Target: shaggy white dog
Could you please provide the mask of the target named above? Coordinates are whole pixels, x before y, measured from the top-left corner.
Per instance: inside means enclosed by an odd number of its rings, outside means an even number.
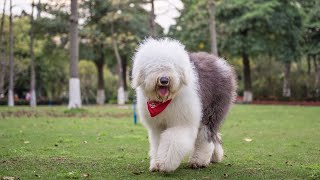
[[[175,40],[169,39],[163,39],[157,40],[150,38],[141,43],[133,59],[132,86],[136,90],[137,96],[137,103],[138,113],[142,123],[148,130],[150,146],[150,171],[155,171],[168,172],[173,171],[178,167],[185,156],[190,152],[189,165],[193,168],[206,167],[212,162],[218,162],[222,160],[223,156],[223,150],[218,132],[219,127],[234,99],[236,86],[233,69],[222,59],[206,53],[194,53],[188,54],[182,44]]]

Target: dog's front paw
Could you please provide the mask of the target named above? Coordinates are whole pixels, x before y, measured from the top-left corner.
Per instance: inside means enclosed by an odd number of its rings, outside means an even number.
[[[155,160],[151,160],[150,163],[149,171],[154,172],[155,172],[159,171],[159,165]]]
[[[157,161],[157,164],[159,168],[159,172],[165,172],[163,173],[174,172],[172,171],[176,170],[177,167],[171,165],[167,162],[163,162],[159,161],[158,163]]]

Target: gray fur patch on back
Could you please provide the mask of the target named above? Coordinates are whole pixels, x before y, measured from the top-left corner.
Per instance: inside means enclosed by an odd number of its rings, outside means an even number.
[[[214,142],[221,143],[218,134],[219,128],[225,117],[236,96],[236,89],[237,87],[236,82],[235,73],[233,69],[226,61],[215,56],[204,52],[197,53],[190,53],[189,55],[191,61],[194,65],[198,74],[199,80],[199,95],[200,93],[203,108],[203,112],[202,125],[207,127],[208,131],[208,142],[213,141]]]

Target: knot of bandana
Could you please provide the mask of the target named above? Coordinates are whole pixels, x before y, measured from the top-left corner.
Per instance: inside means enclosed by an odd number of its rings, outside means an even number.
[[[147,105],[149,113],[150,113],[151,117],[154,117],[159,114],[168,106],[171,101],[171,100],[171,99],[164,102],[151,101],[147,101]]]

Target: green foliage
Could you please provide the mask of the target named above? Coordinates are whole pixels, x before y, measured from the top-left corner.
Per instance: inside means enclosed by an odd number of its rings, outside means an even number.
[[[275,38],[273,42],[275,49],[270,49],[271,54],[272,54],[279,60],[283,62],[290,62],[298,59],[302,52],[301,44],[302,40],[303,25],[302,18],[302,14],[300,9],[299,4],[294,1],[281,1],[280,5],[276,7],[274,13],[272,14],[272,18],[270,22],[271,26],[271,31],[273,35],[274,33]]]
[[[80,6],[87,11],[86,18],[83,27],[80,32],[80,34],[84,40],[80,45],[80,57],[82,58],[91,60],[95,62],[97,68],[102,67],[105,63],[114,74],[118,74],[118,69],[114,49],[112,42],[113,37],[117,42],[118,47],[122,62],[123,69],[126,73],[127,68],[126,67],[130,65],[129,61],[131,56],[132,56],[137,45],[147,34],[146,24],[148,23],[147,13],[136,3],[135,8],[130,7],[130,4],[135,2],[129,1],[85,1]],[[106,96],[107,100],[115,100],[118,85],[112,81],[105,85],[107,87],[106,92]],[[127,87],[126,77],[124,78],[125,88]],[[113,32],[111,28],[111,27],[113,27]]]
[[[117,91],[117,77],[114,75],[117,71],[115,66],[116,62],[111,41],[111,24],[113,24],[115,29],[114,36],[118,43],[120,54],[124,62],[124,66],[130,66],[129,61],[139,41],[148,34],[148,14],[139,4],[142,2],[124,1],[82,1],[79,5],[81,9],[80,14],[84,21],[80,27],[80,59],[92,60],[96,64],[89,64],[85,62],[79,64],[82,77],[88,83],[84,83],[82,90],[85,96],[86,102],[94,102],[97,87],[97,66],[104,66],[106,100],[115,99]],[[63,99],[67,97],[68,87],[69,58],[68,43],[69,13],[67,4],[58,2],[55,6],[50,3],[43,3],[40,5],[42,16],[35,18],[34,24],[35,44],[34,46],[37,83],[37,95],[40,96],[40,100],[50,100]],[[29,42],[30,19],[28,13],[14,18],[14,32],[15,42],[14,51],[16,63],[15,72],[15,89],[20,98],[23,98],[29,90],[30,65]],[[3,37],[8,37],[8,19],[6,19]],[[98,61],[103,53],[107,66],[106,67]],[[5,47],[7,48],[8,40],[5,38]],[[131,3],[135,3],[134,8],[129,6]],[[8,48],[6,52],[8,55]]]
[[[29,68],[30,61],[29,48],[29,42],[30,42],[28,33],[30,26],[28,17],[23,17],[18,19],[14,19],[14,22],[13,31],[15,35],[14,38],[14,52],[15,66],[14,70],[16,78],[15,79],[15,87],[20,91],[16,91],[16,92],[20,97],[24,97],[25,93],[25,91],[28,91],[29,83],[29,73],[30,75]]]
[[[280,99],[283,76],[281,69],[282,63],[293,63],[292,74],[292,87],[293,99],[311,99],[315,94],[315,72],[311,71],[310,75],[306,74],[307,63],[296,60],[305,60],[306,55],[318,59],[320,52],[320,38],[319,34],[320,24],[320,6],[319,1],[315,0],[304,1],[300,0],[291,1],[287,0],[216,0],[216,20],[218,40],[219,54],[233,64],[239,76],[239,93],[242,94],[242,64],[239,58],[244,51],[249,55],[252,64],[252,81],[254,94],[259,98]],[[131,0],[118,1],[112,0],[107,1],[95,0],[79,2],[81,22],[79,27],[80,43],[79,58],[87,60],[79,64],[83,88],[81,90],[85,97],[85,102],[95,102],[95,98],[97,86],[97,67],[103,66],[104,70],[106,97],[109,102],[115,100],[117,89],[117,63],[111,41],[112,34],[110,25],[114,26],[114,37],[118,43],[119,52],[123,62],[123,67],[131,68],[130,60],[139,42],[149,35],[149,14],[140,6],[150,2]],[[51,3],[41,3],[42,16],[35,19],[34,33],[35,37],[35,59],[37,83],[37,94],[41,100],[57,100],[67,98],[68,86],[69,59],[68,42],[69,14],[69,6],[65,3],[56,1],[55,6]],[[183,0],[184,6],[176,25],[171,27],[168,35],[182,41],[190,51],[210,51],[210,38],[207,5],[207,1]],[[15,44],[14,48],[15,60],[15,90],[21,99],[29,90],[30,78],[30,65],[29,42],[30,19],[26,13],[19,16],[14,17],[14,30]],[[4,46],[8,55],[8,17],[5,17],[4,32]],[[101,54],[104,56],[104,65],[100,65]],[[8,72],[5,73],[5,80],[7,82]],[[130,97],[134,95],[133,91],[129,91]],[[314,69],[313,64],[310,69]]]
[[[47,100],[60,99],[65,91],[67,90],[68,55],[67,51],[61,43],[61,38],[57,37],[54,39],[49,32],[53,32],[47,29],[43,30],[37,26],[43,27],[51,23],[52,19],[48,19],[44,20],[40,18],[35,20],[36,25],[35,32],[36,38],[34,45],[35,61],[37,89],[36,90],[39,97],[40,95],[40,101]],[[30,38],[29,34],[30,26],[30,17],[22,15],[21,17],[17,16],[14,19],[14,24],[13,28],[14,34],[14,49],[15,69],[14,67],[15,75],[15,92],[20,98],[24,98],[25,94],[29,91],[30,81],[30,55],[29,48]],[[9,37],[6,35],[9,27],[5,25],[5,32],[4,37]],[[42,25],[38,22],[43,20]],[[8,50],[6,48],[6,54],[8,54]],[[7,39],[5,39],[6,44],[7,46]],[[55,36],[57,33],[54,33]]]
[[[118,76],[113,74],[110,70],[105,67],[104,66],[104,71],[105,89],[105,93],[106,101],[109,102],[113,100],[116,100],[117,98],[118,80],[119,77]]]
[[[85,111],[74,113],[65,113],[65,107],[61,106],[51,107],[40,107],[33,109],[26,107],[9,108],[5,107],[0,108],[0,131],[0,176],[12,176],[22,179],[70,179],[74,178],[105,179],[234,179],[306,179],[319,178],[319,149],[320,123],[318,107],[272,106],[236,105],[231,111],[221,130],[226,155],[222,163],[211,164],[208,168],[195,170],[187,167],[187,158],[175,172],[166,174],[155,172],[149,172],[148,144],[147,131],[141,124],[133,125],[131,105],[126,109],[115,106],[92,106],[84,107]],[[246,142],[244,138],[251,138],[252,142]]]
[[[246,0],[225,0],[217,8],[217,16],[223,36],[224,37],[219,39],[222,45],[221,48],[229,54],[238,56],[245,52],[251,56],[261,55],[272,56],[281,61],[288,62],[295,60],[300,54],[300,43],[302,39],[302,16],[299,10],[298,4],[293,1],[280,1],[276,0],[268,1],[254,0],[256,1]]]
[[[50,100],[54,99],[58,99],[62,98],[63,93],[67,92],[68,84],[68,77],[69,67],[68,69],[69,59],[68,52],[63,48],[59,46],[52,40],[48,40],[44,46],[41,53],[35,61],[36,65],[37,73],[37,87],[45,93],[44,95],[50,99]]]
[[[34,24],[34,28],[36,32],[35,34],[36,38],[43,38],[49,36],[57,36],[65,35],[65,39],[69,31],[69,16],[68,11],[66,11],[67,6],[63,3],[58,3],[54,6],[50,5],[46,3],[42,3],[44,4],[41,4],[41,11],[47,13],[47,16],[45,16],[35,19]]]
[[[274,7],[280,4],[276,1],[261,1],[239,0],[241,1],[233,0],[226,0],[217,6],[217,21],[219,25],[220,33],[225,35],[218,40],[221,41],[221,49],[229,54],[239,56],[243,53],[246,53],[250,55],[256,55],[260,53],[266,53],[267,48],[269,47],[267,43],[268,36],[271,37],[273,36],[267,32],[269,28],[269,20],[274,12]]]
[[[95,102],[96,91],[97,87],[97,71],[95,65],[92,61],[84,60],[80,60],[78,68],[79,68],[79,77],[81,85],[81,96],[83,101],[82,102],[86,104],[90,103],[91,102]]]
[[[96,102],[97,82],[97,70],[95,65],[92,61],[86,60],[81,60],[79,63],[79,76],[81,84],[81,93],[82,95],[83,103],[87,104],[91,104]],[[117,95],[117,89],[118,77],[111,73],[109,69],[105,66],[104,67],[104,75],[105,93],[106,101],[108,102],[116,99]]]
[[[185,7],[179,19],[177,19],[177,24],[171,27],[169,32],[169,36],[179,39],[182,43],[186,45],[187,49],[191,51],[209,51],[210,47],[210,36],[208,20],[209,16],[206,10],[206,1],[198,1],[186,0],[184,5]]]
[[[297,100],[301,101],[306,100],[312,100],[315,96],[311,93],[313,89],[311,86],[312,82],[314,82],[314,78],[307,76],[306,68],[306,64],[301,61],[297,62],[292,62],[291,73],[291,79],[294,81],[291,81],[292,97],[288,99],[284,99],[282,96],[282,84],[284,77],[282,65],[282,62],[278,61],[273,58],[259,57],[260,62],[252,62],[252,69],[253,85],[254,87],[253,92],[258,100]]]
[[[109,67],[113,67],[116,63],[113,50],[111,38],[112,33],[111,30],[111,24],[113,24],[115,31],[113,36],[115,36],[119,46],[120,54],[123,56],[131,56],[139,41],[147,35],[148,33],[146,24],[148,24],[147,14],[140,6],[136,5],[135,8],[131,8],[129,5],[132,1],[87,1],[82,4],[82,8],[89,10],[89,15],[84,23],[84,27],[80,33],[83,38],[87,40],[79,46],[84,48],[82,53],[85,57],[88,50],[88,54],[92,57],[90,59],[94,60],[97,59],[97,53],[95,53],[96,46],[102,44],[104,45],[102,50],[108,55],[107,59],[107,63]]]
[[[313,0],[309,0],[311,1],[304,1],[302,2],[304,13],[305,11],[305,25],[304,34],[305,42],[304,46],[305,52],[309,55],[319,55],[320,53],[320,7],[319,9],[320,4],[319,1]]]
[[[278,99],[282,96],[281,91],[283,78],[282,69],[282,63],[294,62],[303,58],[304,48],[310,53],[319,50],[318,46],[320,41],[317,36],[319,35],[315,24],[319,23],[318,12],[320,6],[316,6],[315,1],[307,1],[267,0],[226,0],[222,1],[215,1],[216,9],[216,21],[218,40],[218,49],[222,57],[227,57],[229,62],[233,63],[240,80],[239,85],[239,94],[241,95],[243,91],[242,81],[243,67],[239,58],[244,54],[248,55],[251,61],[252,75],[252,81],[254,94],[257,98]],[[177,38],[185,44],[188,50],[195,51],[210,51],[208,13],[206,5],[207,1],[197,1],[183,0],[185,6],[181,16],[177,20],[177,24],[170,29],[170,36]],[[307,67],[304,63],[297,62],[298,68],[292,68],[292,79],[298,79],[302,81],[295,81],[291,83],[294,99],[302,99],[310,96],[312,83],[314,85],[314,77],[306,75],[305,70],[300,70]],[[303,35],[306,22],[310,22],[313,16],[313,23],[309,23],[307,38],[309,45],[303,44]],[[308,12],[303,11],[308,10]]]

